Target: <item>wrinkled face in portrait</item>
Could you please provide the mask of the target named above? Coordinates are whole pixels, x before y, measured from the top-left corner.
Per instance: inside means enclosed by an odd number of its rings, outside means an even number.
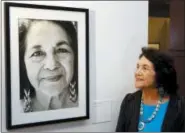
[[[141,89],[152,87],[155,87],[155,72],[154,68],[153,63],[146,58],[147,57],[142,56],[139,60],[137,64],[137,66],[135,74],[135,87]]]
[[[64,29],[58,25],[49,21],[33,21],[26,37],[26,49],[24,59],[28,78],[30,82],[37,92],[38,90],[42,91],[50,95],[56,95],[61,92],[68,86],[72,79],[74,71],[74,53],[71,47],[71,42],[69,37]]]

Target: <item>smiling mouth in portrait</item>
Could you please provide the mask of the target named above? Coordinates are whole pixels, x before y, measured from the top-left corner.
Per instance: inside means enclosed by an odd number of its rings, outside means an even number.
[[[40,79],[42,80],[50,82],[56,82],[60,80],[63,76],[64,75],[56,75],[52,76],[48,76]]]

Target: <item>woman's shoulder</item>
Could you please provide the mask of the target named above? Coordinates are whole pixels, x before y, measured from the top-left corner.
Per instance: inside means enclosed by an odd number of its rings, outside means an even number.
[[[141,90],[137,90],[137,91],[130,93],[126,94],[125,98],[123,99],[129,101],[131,100],[134,100],[138,97],[140,97],[142,93]]]
[[[26,103],[24,99],[22,99],[20,100],[21,110],[22,113],[31,112],[40,111],[44,111],[45,110],[43,106],[39,103],[35,97],[31,99],[31,103],[30,104]]]
[[[70,95],[67,95],[65,101],[64,108],[66,108],[77,107],[79,105],[78,101],[78,97],[77,99],[73,101]]]
[[[135,104],[136,103],[139,98],[140,100],[141,94],[142,94],[140,90],[136,91],[132,93],[127,93],[122,102],[121,107],[123,108],[128,105],[128,102],[130,104],[131,103]]]
[[[178,106],[181,106],[179,108],[183,110],[185,114],[185,97],[183,96],[178,96],[178,100],[179,102]]]
[[[185,97],[177,94],[173,95],[171,95],[170,98],[173,103],[175,103],[175,105],[176,105],[181,108],[183,108],[181,107],[185,108]]]

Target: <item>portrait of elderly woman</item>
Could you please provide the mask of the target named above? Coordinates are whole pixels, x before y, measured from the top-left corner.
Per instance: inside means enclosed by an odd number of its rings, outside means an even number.
[[[22,112],[32,112],[39,111],[52,110],[64,108],[70,108],[78,106],[78,83],[77,78],[78,74],[77,53],[78,49],[77,38],[77,32],[76,28],[77,24],[76,22],[67,21],[49,20],[25,19],[19,19],[19,44],[20,76],[20,100],[22,108]]]

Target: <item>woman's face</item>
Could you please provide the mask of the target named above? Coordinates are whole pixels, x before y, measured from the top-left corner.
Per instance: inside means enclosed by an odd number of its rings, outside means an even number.
[[[137,68],[135,74],[135,87],[137,88],[141,88],[139,89],[154,87],[155,83],[155,74],[154,67],[151,61],[149,61],[146,57],[142,56],[139,60],[137,64]]]
[[[74,71],[74,53],[71,47],[70,39],[69,38],[65,30],[56,24],[53,23],[48,21],[37,21],[33,22],[28,32],[26,39],[26,49],[24,59],[26,67],[28,77],[32,85],[36,90],[37,91],[42,91],[47,93],[51,95],[55,95],[59,93],[65,88],[68,86],[72,79]]]

